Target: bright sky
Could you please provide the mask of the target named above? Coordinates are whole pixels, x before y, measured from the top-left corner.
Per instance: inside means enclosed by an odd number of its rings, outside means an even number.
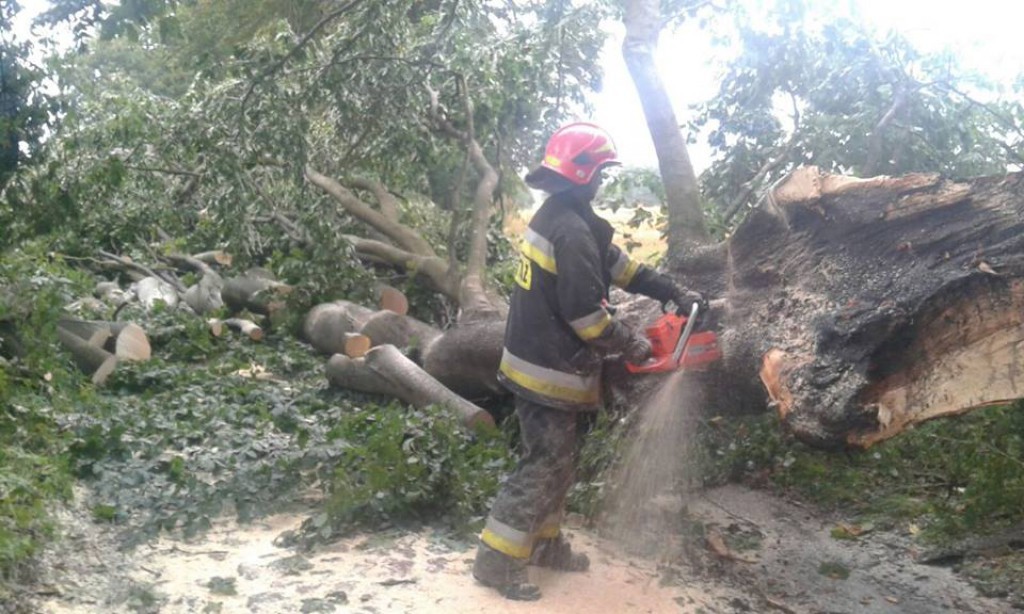
[[[1024,4],[1002,0],[877,0],[834,0],[846,12],[857,12],[878,29],[884,31],[894,29],[904,33],[920,50],[936,52],[946,48],[953,48],[965,67],[986,73],[999,82],[1009,84],[1015,76],[1024,74],[1024,55],[1021,51],[1021,18],[1024,14]],[[594,120],[612,132],[624,163],[640,166],[656,166],[656,158],[636,92],[621,56],[620,48],[625,28],[619,23],[609,23],[612,36],[602,53],[602,63],[605,70],[604,89],[594,97]],[[691,23],[676,31],[663,33],[657,55],[657,62],[680,123],[684,124],[691,116],[690,106],[713,97],[717,88],[718,67],[709,60],[712,50],[707,34]],[[48,5],[47,0],[22,0],[23,14],[14,28],[20,37],[28,37],[29,19]],[[690,154],[698,174],[710,163],[710,152],[699,144],[690,147]]]
[[[850,11],[856,11],[881,31],[896,30],[901,32],[921,51],[937,52],[947,48],[952,48],[965,67],[988,74],[999,82],[1009,84],[1018,75],[1024,74],[1024,54],[1021,50],[1021,18],[1024,14],[1024,4],[995,0],[846,0]],[[657,163],[652,143],[646,128],[638,98],[620,52],[624,29],[621,24],[610,24],[614,35],[601,56],[605,71],[604,90],[594,98],[595,111],[593,119],[612,133],[624,162],[631,165],[656,167]],[[707,34],[694,25],[661,34],[656,61],[681,125],[691,117],[690,106],[708,99],[716,93],[718,68],[708,61],[711,48]],[[699,144],[688,148],[696,171],[700,173],[710,163],[710,151]]]

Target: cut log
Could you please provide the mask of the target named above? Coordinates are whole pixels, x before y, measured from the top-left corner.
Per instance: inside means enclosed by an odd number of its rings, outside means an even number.
[[[261,270],[248,270],[245,276],[225,280],[221,291],[221,296],[224,303],[232,312],[247,310],[251,312],[269,316],[284,309],[285,305],[285,299],[292,290],[291,286],[268,278],[266,273]]]
[[[237,318],[230,318],[223,321],[223,324],[240,332],[246,335],[253,341],[262,341],[264,333],[261,327],[250,320]]]
[[[102,349],[113,334],[110,323],[68,318],[62,318],[58,323],[58,328],[73,334],[84,340],[88,345]]]
[[[311,343],[317,351],[330,355],[338,353],[345,353],[346,334],[360,331],[365,323],[375,312],[369,309],[348,301],[337,301],[330,303],[322,304],[315,307],[308,313],[304,321],[302,330],[304,339]]]
[[[424,409],[432,405],[443,405],[455,411],[464,425],[471,429],[495,425],[492,416],[482,408],[457,395],[428,374],[393,346],[385,345],[372,348],[364,358],[353,359],[340,355],[333,356],[327,364],[327,377],[333,386],[396,397],[420,409]]]
[[[80,370],[89,375],[93,383],[97,385],[102,385],[117,366],[117,357],[99,347],[91,345],[84,339],[62,327],[58,326],[57,332],[59,340],[69,351]]]
[[[504,342],[505,322],[501,320],[485,320],[456,326],[431,341],[423,350],[421,360],[424,370],[454,392],[469,399],[487,398],[507,394],[506,390],[496,380]]]
[[[214,318],[207,320],[207,325],[211,335],[218,338],[222,336],[224,331],[224,324],[221,320]]]
[[[928,174],[858,179],[829,175],[810,167],[797,170],[737,228],[728,245],[729,312],[721,342],[725,355],[722,371],[720,403],[760,404],[753,392],[759,385],[752,375],[757,374],[782,420],[801,440],[821,446],[867,446],[893,436],[914,423],[1024,397],[1024,370],[1020,369],[1024,336],[1024,180],[1019,174],[955,182]]]
[[[384,345],[392,345],[403,348],[411,348],[417,352],[421,352],[435,339],[441,335],[440,330],[426,323],[406,315],[401,315],[391,311],[381,310],[369,317],[359,331],[370,338],[374,347]]]
[[[137,282],[132,285],[132,289],[138,297],[140,302],[146,310],[150,310],[160,301],[169,308],[173,309],[177,306],[179,299],[178,294],[174,286],[160,278],[154,277],[146,277]]]

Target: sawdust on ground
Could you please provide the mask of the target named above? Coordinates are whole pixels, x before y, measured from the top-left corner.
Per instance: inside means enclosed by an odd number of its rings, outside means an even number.
[[[607,542],[584,531],[572,532],[574,545],[591,554],[592,567],[588,572],[569,574],[531,567],[531,579],[542,587],[543,599],[533,603],[511,602],[475,582],[470,573],[474,552],[468,544],[454,541],[430,529],[355,536],[303,555],[274,544],[276,538],[287,530],[296,529],[306,516],[285,513],[245,526],[223,519],[200,541],[189,544],[165,537],[138,549],[119,564],[96,560],[90,580],[88,570],[78,568],[73,577],[54,578],[60,594],[41,604],[41,611],[56,614],[139,611],[140,593],[160,612],[256,612],[260,613],[358,611],[368,612],[471,613],[674,612],[700,611],[717,598],[704,587],[661,586],[661,574],[653,562],[622,556]],[[124,589],[134,585],[134,598]]]

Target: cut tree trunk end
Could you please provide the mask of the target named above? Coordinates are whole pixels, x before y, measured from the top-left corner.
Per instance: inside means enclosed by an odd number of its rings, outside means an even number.
[[[915,423],[1020,398],[1024,392],[1024,371],[1019,369],[1024,341],[1024,179],[1021,174],[956,182],[925,174],[861,179],[829,175],[811,167],[796,170],[775,190],[765,207],[754,210],[729,241],[730,314],[722,339],[729,386],[747,387],[745,373],[758,373],[783,422],[803,441],[822,446],[867,446],[893,436]]]
[[[396,397],[420,409],[424,409],[432,405],[444,405],[456,411],[463,425],[471,429],[494,426],[494,420],[487,411],[457,395],[439,382],[406,357],[394,346],[385,345],[372,348],[364,358],[353,359],[339,354],[332,356],[327,365],[327,376],[330,383],[337,387]]]
[[[303,337],[318,351],[324,354],[331,355],[338,353],[345,353],[347,334],[360,331],[366,322],[375,312],[370,309],[348,301],[341,300],[319,305],[310,310],[303,323]]]

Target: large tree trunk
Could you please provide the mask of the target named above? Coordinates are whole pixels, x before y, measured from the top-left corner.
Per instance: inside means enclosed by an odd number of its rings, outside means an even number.
[[[731,307],[721,339],[726,359],[717,373],[720,393],[709,396],[720,404],[756,406],[762,402],[761,381],[784,423],[801,439],[822,446],[848,445],[867,446],[885,439],[918,422],[1024,396],[1024,370],[1020,369],[1024,330],[1024,177],[1017,175],[956,182],[925,174],[862,180],[819,173],[816,167],[798,169],[741,225],[728,243],[728,296]]]
[[[638,92],[659,162],[659,168],[667,197],[669,233],[668,254],[670,262],[677,262],[693,251],[695,247],[707,242],[709,237],[701,212],[699,187],[673,107],[658,73],[654,57],[661,25],[659,0],[628,0],[626,4],[625,18],[626,36],[622,50],[623,56]]]

